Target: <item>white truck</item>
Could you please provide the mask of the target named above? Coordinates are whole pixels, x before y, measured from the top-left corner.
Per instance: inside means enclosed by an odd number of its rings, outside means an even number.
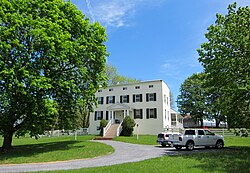
[[[193,150],[195,146],[203,146],[207,147],[214,146],[217,148],[223,148],[224,146],[224,137],[220,135],[217,135],[213,133],[208,130],[204,129],[186,129],[183,134],[179,136],[179,139],[170,141],[174,147],[178,150],[179,150],[183,147],[186,147],[187,150]]]

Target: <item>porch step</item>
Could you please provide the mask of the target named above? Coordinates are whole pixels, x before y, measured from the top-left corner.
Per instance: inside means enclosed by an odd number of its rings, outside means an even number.
[[[105,136],[103,137],[105,138],[109,138],[114,139],[112,138],[116,137],[117,129],[119,126],[119,124],[112,124],[109,129]]]

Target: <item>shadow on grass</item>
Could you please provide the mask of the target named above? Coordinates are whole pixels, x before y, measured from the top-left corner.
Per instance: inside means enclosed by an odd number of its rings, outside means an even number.
[[[207,172],[217,172],[215,171],[224,172],[228,172],[232,173],[236,172],[249,173],[250,171],[250,146],[248,147],[231,147],[215,151],[198,153],[192,154],[183,155],[182,157],[184,158],[191,159],[195,159],[199,161],[201,163],[198,165],[193,166],[200,169],[201,169]]]
[[[13,149],[7,152],[3,153],[0,152],[0,163],[5,160],[8,159],[22,157],[31,157],[37,155],[41,154],[39,153],[44,153],[49,152],[62,150],[63,151],[76,148],[80,148],[84,147],[83,145],[79,146],[73,146],[73,145],[78,143],[81,141],[60,141],[56,142],[53,142],[37,144],[23,145],[14,146]]]

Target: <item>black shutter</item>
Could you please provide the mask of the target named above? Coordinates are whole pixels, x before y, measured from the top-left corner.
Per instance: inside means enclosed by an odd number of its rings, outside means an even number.
[[[106,100],[106,104],[110,103],[109,102],[109,97],[107,95]]]
[[[129,95],[127,95],[127,103],[129,103]]]
[[[104,99],[105,98],[101,97],[101,104],[103,104]]]
[[[149,114],[150,110],[148,108],[146,111],[146,118],[149,119]]]
[[[156,93],[154,93],[154,101],[156,101]]]
[[[94,119],[96,122],[97,118],[97,112],[95,110],[95,115]]]
[[[143,109],[140,109],[140,118],[143,119]]]
[[[101,111],[101,121],[103,118],[103,111]]]
[[[106,111],[106,120],[109,120],[109,111]]]
[[[157,108],[154,108],[154,118],[157,119]]]
[[[136,109],[132,110],[134,111],[134,119],[136,119]]]
[[[115,103],[115,96],[113,96],[113,103]]]
[[[123,103],[122,97],[124,96],[120,96],[120,103]]]
[[[149,94],[146,94],[146,100],[148,103],[149,99]]]
[[[133,102],[135,102],[135,99],[136,95],[134,93],[133,98]]]
[[[142,102],[142,94],[140,94],[140,102]]]

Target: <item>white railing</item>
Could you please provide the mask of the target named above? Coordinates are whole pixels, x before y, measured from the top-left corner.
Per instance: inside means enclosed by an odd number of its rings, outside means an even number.
[[[103,128],[103,138],[105,136],[112,124],[112,120],[109,120],[109,121],[105,128]]]
[[[119,136],[120,135],[122,130],[122,126],[123,120],[122,120],[117,129],[116,137],[117,136]]]

